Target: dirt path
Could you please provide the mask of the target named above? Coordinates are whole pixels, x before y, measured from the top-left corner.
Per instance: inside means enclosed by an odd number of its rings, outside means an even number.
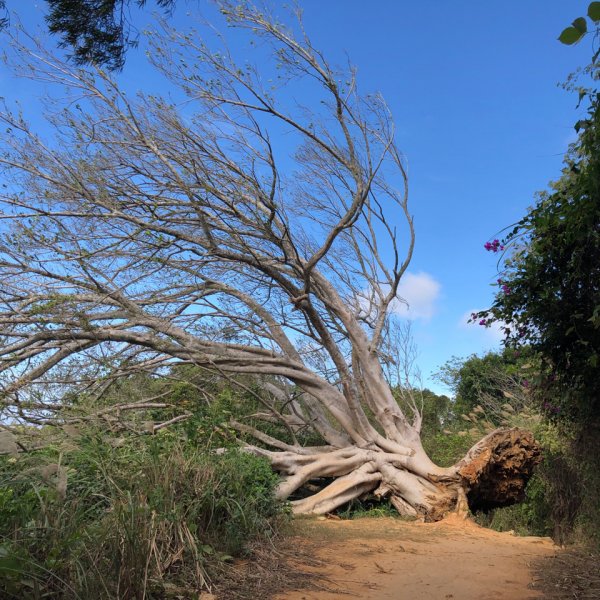
[[[340,600],[340,593],[367,600],[528,600],[543,597],[535,588],[530,563],[535,560],[555,554],[556,548],[548,538],[522,538],[481,528],[471,523],[458,520],[432,524],[409,523],[389,518],[378,519],[299,521],[294,525],[298,544],[313,544],[315,556],[323,562],[321,567],[298,567],[323,576],[319,583],[320,589],[288,592],[276,596],[277,600]]]

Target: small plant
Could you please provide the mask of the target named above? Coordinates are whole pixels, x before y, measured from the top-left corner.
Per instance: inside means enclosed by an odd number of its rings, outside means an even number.
[[[363,500],[354,500],[347,505],[344,510],[337,513],[341,518],[346,519],[373,518],[380,518],[387,517],[400,518],[398,512],[387,499],[378,499],[373,496],[370,496]]]

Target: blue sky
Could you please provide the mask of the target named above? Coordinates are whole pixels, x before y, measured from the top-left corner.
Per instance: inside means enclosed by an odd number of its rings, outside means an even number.
[[[565,47],[556,40],[561,30],[586,11],[587,2],[556,0],[507,0],[498,3],[469,0],[375,0],[300,0],[306,28],[314,43],[334,63],[346,63],[346,53],[358,70],[358,81],[362,92],[382,92],[395,118],[399,145],[408,158],[412,206],[417,232],[416,252],[401,292],[411,302],[410,316],[419,353],[418,362],[427,386],[442,391],[428,376],[453,355],[463,356],[501,347],[496,332],[465,323],[470,311],[490,306],[496,269],[496,258],[483,250],[483,244],[525,214],[535,195],[560,174],[563,153],[574,138],[573,125],[578,117],[576,97],[557,86],[569,73],[588,62],[592,51],[588,40],[575,47]],[[120,79],[130,88],[156,83],[141,50],[132,50]],[[39,89],[26,82],[16,82],[4,67],[0,67],[0,96],[20,99],[34,108]],[[45,2],[7,0],[28,29],[41,23]],[[205,14],[213,12],[204,0],[180,0],[171,23],[186,28],[200,6]],[[140,31],[152,20],[148,11],[132,14]],[[285,18],[284,1],[271,0],[278,13]]]

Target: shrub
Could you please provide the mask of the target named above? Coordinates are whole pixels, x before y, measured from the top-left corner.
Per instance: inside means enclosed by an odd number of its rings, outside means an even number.
[[[433,462],[443,467],[451,466],[464,457],[466,453],[476,441],[472,436],[468,435],[461,431],[451,431],[432,434],[424,434],[422,440],[424,448]]]

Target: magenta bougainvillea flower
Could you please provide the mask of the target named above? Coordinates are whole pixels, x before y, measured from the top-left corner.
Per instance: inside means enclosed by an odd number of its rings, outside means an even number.
[[[491,242],[487,242],[484,244],[484,248],[488,251],[495,253],[499,251],[503,251],[505,247],[506,246],[502,245],[498,239],[495,239]]]

